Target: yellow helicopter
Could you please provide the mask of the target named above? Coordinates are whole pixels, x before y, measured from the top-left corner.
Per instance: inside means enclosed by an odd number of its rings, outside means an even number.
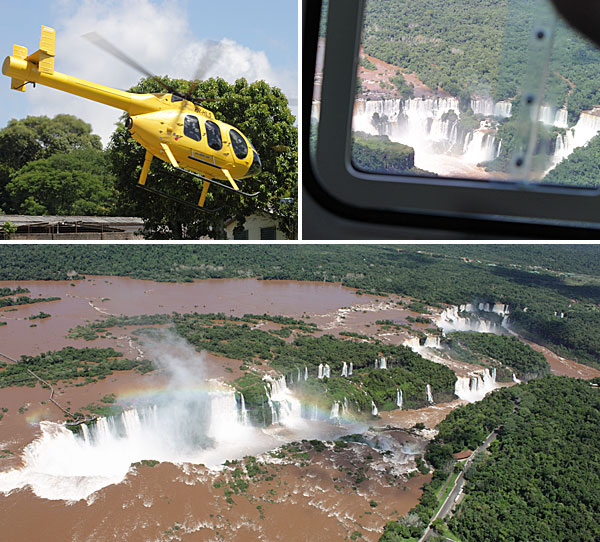
[[[181,94],[148,72],[133,60],[96,34],[85,35],[89,40],[155,80],[170,92],[151,94],[136,94],[100,85],[54,71],[55,45],[55,30],[42,25],[39,50],[29,55],[26,47],[13,44],[13,54],[4,59],[2,73],[11,78],[11,89],[24,92],[27,83],[40,84],[73,94],[126,111],[129,115],[126,121],[126,126],[132,137],[147,150],[138,184],[141,188],[203,211],[214,212],[219,209],[208,209],[203,206],[211,183],[242,196],[254,197],[259,194],[241,191],[236,181],[257,175],[261,170],[261,162],[258,154],[246,136],[234,127],[216,119],[213,113],[203,107],[188,95]],[[191,175],[202,181],[202,190],[198,201],[194,204],[146,185],[147,176],[154,156],[168,163],[176,169]]]

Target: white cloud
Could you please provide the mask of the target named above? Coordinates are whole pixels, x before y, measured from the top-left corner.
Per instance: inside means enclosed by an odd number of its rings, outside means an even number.
[[[297,78],[294,74],[274,71],[265,52],[252,50],[225,37],[219,43],[196,39],[189,25],[183,5],[177,0],[152,1],[148,0],[61,0],[60,5],[63,15],[57,28],[55,69],[60,72],[116,88],[126,89],[136,84],[142,75],[82,38],[85,33],[96,32],[123,51],[151,72],[172,77],[193,79],[199,70],[199,63],[204,64],[200,74],[202,78],[219,76],[231,82],[242,76],[249,81],[264,79],[270,84],[278,86],[290,97],[297,97]],[[58,91],[39,86],[27,92],[33,114],[53,116],[58,113],[71,113],[90,123],[106,145],[121,111]]]

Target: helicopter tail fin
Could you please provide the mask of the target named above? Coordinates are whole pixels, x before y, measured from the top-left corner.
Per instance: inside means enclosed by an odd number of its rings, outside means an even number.
[[[17,90],[25,93],[26,83],[24,80],[17,79],[15,78],[11,78],[11,89]],[[27,48],[23,46],[15,45],[13,47],[13,56],[17,58],[25,59],[27,56]]]
[[[37,65],[40,72],[47,74],[54,74],[55,40],[55,30],[49,27],[43,26],[41,28],[40,49],[25,58],[27,61]]]

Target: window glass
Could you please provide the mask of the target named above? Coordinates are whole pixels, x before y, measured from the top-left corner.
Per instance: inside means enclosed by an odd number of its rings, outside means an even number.
[[[523,180],[539,183],[589,187],[600,186],[600,54],[596,46],[570,28],[564,20],[557,18],[549,0],[366,0],[353,121],[353,162],[356,168],[364,171],[500,181]],[[318,120],[319,104],[317,92],[313,104],[313,119]],[[315,90],[319,88],[320,76],[317,72]]]
[[[276,238],[276,228],[274,227],[265,227],[260,229],[260,239],[263,240],[275,240]]]
[[[222,146],[222,139],[220,130],[219,126],[215,123],[211,121],[206,121],[206,132],[208,144],[212,149],[217,150],[221,150]]]
[[[186,115],[184,122],[184,135],[196,141],[201,141],[201,134],[199,122],[198,118],[194,116],[190,115]]]
[[[233,236],[234,240],[248,240],[249,238],[249,231],[246,229],[242,230],[244,231],[238,232],[234,231]]]
[[[172,95],[171,97],[171,101],[174,102],[178,102],[183,100],[183,98],[179,96],[175,95]]]
[[[232,145],[234,152],[238,159],[243,160],[248,154],[248,147],[244,139],[239,132],[234,129],[230,129],[230,137]]]

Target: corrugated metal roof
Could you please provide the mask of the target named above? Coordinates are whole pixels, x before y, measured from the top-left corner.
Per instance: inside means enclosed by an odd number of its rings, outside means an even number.
[[[11,222],[17,226],[33,226],[31,225],[41,226],[62,225],[85,225],[128,226],[143,226],[143,220],[138,217],[122,217],[100,216],[49,216],[17,215],[0,215],[0,225],[5,222]]]

